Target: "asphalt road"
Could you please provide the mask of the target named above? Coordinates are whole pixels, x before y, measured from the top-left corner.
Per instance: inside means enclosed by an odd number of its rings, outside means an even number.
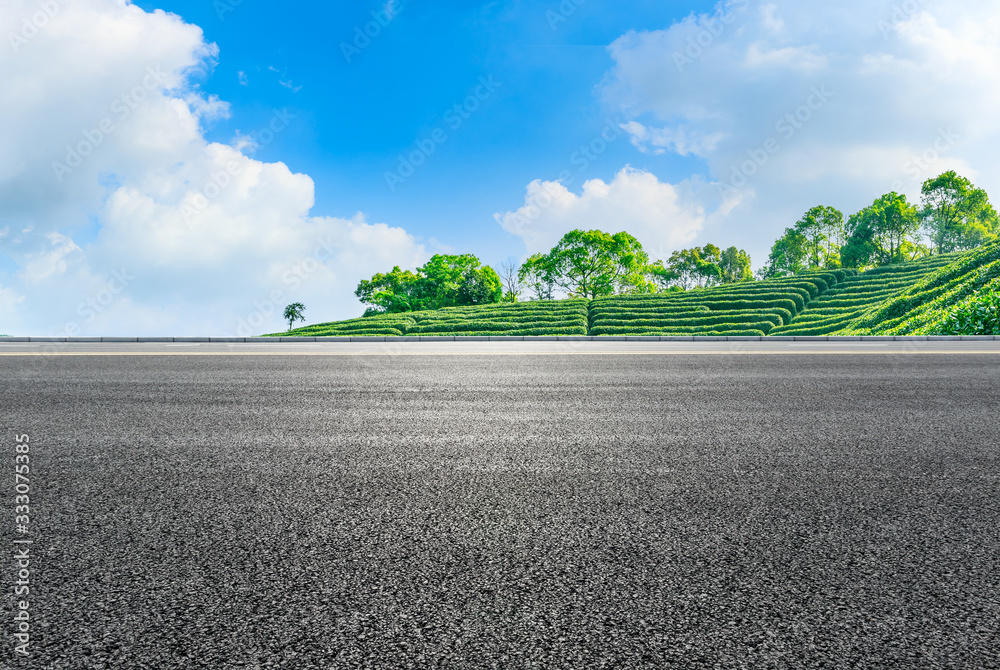
[[[397,355],[143,355],[0,356],[0,483],[2,499],[2,664],[4,668],[797,668],[999,668],[1000,655],[1000,355],[971,343],[961,354],[903,347],[866,353],[785,348],[811,355],[734,355],[720,343],[719,350],[656,355],[637,346],[615,354],[575,351],[449,355],[447,349],[397,350]],[[31,538],[30,657],[14,653],[14,539]],[[31,526],[27,535],[14,533],[14,434],[30,434]]]

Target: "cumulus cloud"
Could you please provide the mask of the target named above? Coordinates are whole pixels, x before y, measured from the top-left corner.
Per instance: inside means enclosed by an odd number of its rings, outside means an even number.
[[[917,198],[922,180],[956,168],[1000,199],[1000,168],[993,155],[1000,131],[995,122],[1000,86],[1000,44],[994,39],[1000,26],[1000,6],[990,0],[973,0],[959,4],[935,0],[901,0],[894,4],[855,0],[833,3],[817,0],[775,0],[764,5],[737,0],[721,4],[712,15],[694,15],[662,30],[625,33],[609,47],[615,63],[601,90],[604,102],[627,119],[623,126],[636,146],[649,153],[664,152],[702,157],[708,175],[730,204],[739,202],[712,227],[712,242],[745,246],[761,264],[773,239],[812,205],[831,204],[851,214],[891,188]]]
[[[699,194],[706,186],[696,180],[677,185],[660,182],[654,174],[625,167],[609,183],[597,178],[585,182],[578,196],[560,182],[536,180],[530,183],[526,190],[524,205],[516,210],[493,215],[503,228],[523,239],[529,254],[548,251],[566,233],[574,229],[600,229],[612,233],[624,230],[634,235],[653,258],[665,258],[674,249],[693,240],[706,222],[707,217]]]
[[[9,334],[253,334],[281,328],[280,308],[295,300],[306,302],[310,319],[356,316],[361,309],[351,292],[359,279],[392,265],[416,266],[428,256],[423,246],[403,229],[368,222],[362,214],[342,218],[313,215],[314,183],[307,175],[295,173],[282,163],[264,163],[244,154],[292,122],[288,117],[225,145],[205,141],[205,127],[230,113],[228,103],[198,90],[198,75],[211,68],[218,53],[199,28],[163,11],[147,12],[122,0],[79,0],[69,4],[16,0],[0,5],[0,25],[14,27],[0,53],[0,88],[11,103],[0,106],[0,155],[14,158],[0,163],[0,244],[6,260],[0,267],[0,330]]]

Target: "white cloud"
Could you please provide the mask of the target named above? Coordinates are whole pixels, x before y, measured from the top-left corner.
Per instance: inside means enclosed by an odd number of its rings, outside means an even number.
[[[212,66],[217,50],[196,27],[162,11],[148,13],[122,0],[80,0],[61,4],[45,24],[10,48],[0,48],[0,91],[18,104],[0,105],[0,155],[14,158],[0,163],[0,243],[7,261],[0,273],[0,331],[10,334],[231,334],[250,327],[251,334],[281,329],[280,308],[296,299],[305,303],[311,321],[356,316],[362,309],[351,293],[358,280],[395,264],[414,267],[428,256],[423,246],[403,229],[368,222],[360,213],[348,219],[313,215],[314,183],[307,175],[295,173],[282,163],[263,163],[240,152],[266,140],[253,136],[234,139],[235,147],[205,141],[204,125],[229,114],[228,104],[197,89],[194,76]],[[19,26],[39,10],[36,1],[17,0],[0,5],[0,26]],[[268,127],[278,133],[292,119]]]
[[[689,126],[678,126],[674,128],[649,128],[636,121],[632,120],[620,126],[629,134],[632,144],[645,153],[659,155],[669,151],[682,156],[694,155],[700,157],[705,157],[711,153],[723,138],[722,133],[702,134],[696,129]]]
[[[777,15],[778,7],[773,4],[767,4],[760,7],[762,26],[774,33],[779,33],[783,32],[785,28],[784,23]]]
[[[818,53],[818,48],[814,45],[798,47],[770,48],[760,43],[754,43],[748,47],[746,55],[745,66],[751,70],[757,70],[769,68],[780,68],[798,70],[809,73],[820,71],[829,64],[828,58]]]
[[[25,298],[11,289],[0,285],[0,325],[0,335],[14,335],[16,331],[12,328],[15,324],[21,305]]]
[[[640,150],[702,157],[710,179],[738,190],[743,200],[710,228],[710,242],[745,246],[760,266],[774,238],[812,205],[831,204],[850,214],[892,188],[917,199],[921,182],[948,169],[958,169],[1000,199],[1000,166],[994,156],[1000,133],[995,120],[1000,95],[1000,5],[990,0],[974,0],[957,4],[938,0],[888,4],[855,0],[833,3],[817,0],[775,0],[757,9],[744,0],[724,3],[715,16],[694,16],[663,30],[625,34],[609,47],[615,64],[601,91],[606,104],[626,118],[624,127]]]
[[[708,220],[698,194],[705,186],[697,182],[689,182],[679,185],[664,183],[648,172],[625,168],[619,172],[611,182],[595,179],[585,182],[579,195],[572,192],[559,182],[535,180],[528,185],[525,196],[525,204],[515,211],[495,214],[495,218],[505,230],[522,238],[529,254],[548,251],[566,233],[574,229],[598,229],[610,232],[626,231],[634,235],[653,258],[665,258],[674,249],[693,240]]]
[[[303,87],[299,86],[295,86],[293,82],[289,79],[283,79],[287,73],[273,66],[268,66],[268,70],[279,75],[278,80],[278,84],[294,92],[298,92]]]
[[[68,257],[71,258],[81,252],[80,248],[69,238],[57,232],[52,232],[47,234],[49,245],[42,250],[27,254],[24,258],[24,278],[27,283],[32,284],[44,281],[51,277],[64,274],[68,266]]]

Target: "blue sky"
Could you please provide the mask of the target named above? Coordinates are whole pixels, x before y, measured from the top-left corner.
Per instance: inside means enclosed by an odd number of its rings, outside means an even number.
[[[644,155],[625,141],[617,141],[583,172],[570,159],[580,146],[589,144],[619,111],[599,101],[594,92],[612,65],[607,46],[626,31],[657,29],[697,12],[713,11],[713,3],[658,2],[546,1],[477,3],[412,1],[396,4],[398,12],[385,26],[372,24],[385,11],[383,2],[328,3],[319,1],[292,3],[276,13],[261,1],[247,0],[238,5],[214,7],[204,1],[137,3],[147,10],[164,9],[202,27],[206,39],[219,45],[218,61],[199,86],[232,104],[232,116],[210,128],[207,137],[219,141],[266,126],[274,109],[288,109],[296,116],[287,129],[254,154],[260,160],[285,162],[293,171],[308,173],[316,182],[316,210],[343,216],[345,201],[379,221],[392,221],[414,234],[460,251],[477,253],[488,263],[524,253],[522,241],[496,225],[492,214],[521,205],[525,185],[535,179],[554,179],[570,168],[579,179],[610,179],[626,164],[654,171],[663,178],[683,178],[698,165],[681,157]],[[391,191],[384,175],[441,127],[448,137],[413,175]],[[473,92],[483,76],[500,86],[453,131],[443,116]],[[368,26],[373,38],[357,37]]]
[[[0,87],[8,101],[0,110],[0,333],[15,335],[249,335],[280,330],[282,306],[301,300],[309,323],[354,317],[364,310],[353,294],[358,281],[395,265],[414,269],[435,253],[474,253],[489,265],[547,250],[572,228],[630,231],[655,259],[695,244],[737,245],[761,267],[774,239],[813,205],[832,205],[849,215],[892,189],[918,200],[922,181],[953,168],[993,194],[1000,190],[995,110],[1000,102],[1000,7],[992,0],[971,0],[958,5],[942,0],[724,0],[718,3],[584,0],[481,2],[297,2],[278,7],[256,0],[129,2],[125,0],[11,0],[0,7]]]

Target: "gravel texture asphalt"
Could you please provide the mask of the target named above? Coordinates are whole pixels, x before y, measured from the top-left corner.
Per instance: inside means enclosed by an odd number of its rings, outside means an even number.
[[[81,356],[0,358],[3,668],[836,668],[1000,668],[1000,355],[719,356]],[[31,435],[31,656],[13,652],[14,434]]]

